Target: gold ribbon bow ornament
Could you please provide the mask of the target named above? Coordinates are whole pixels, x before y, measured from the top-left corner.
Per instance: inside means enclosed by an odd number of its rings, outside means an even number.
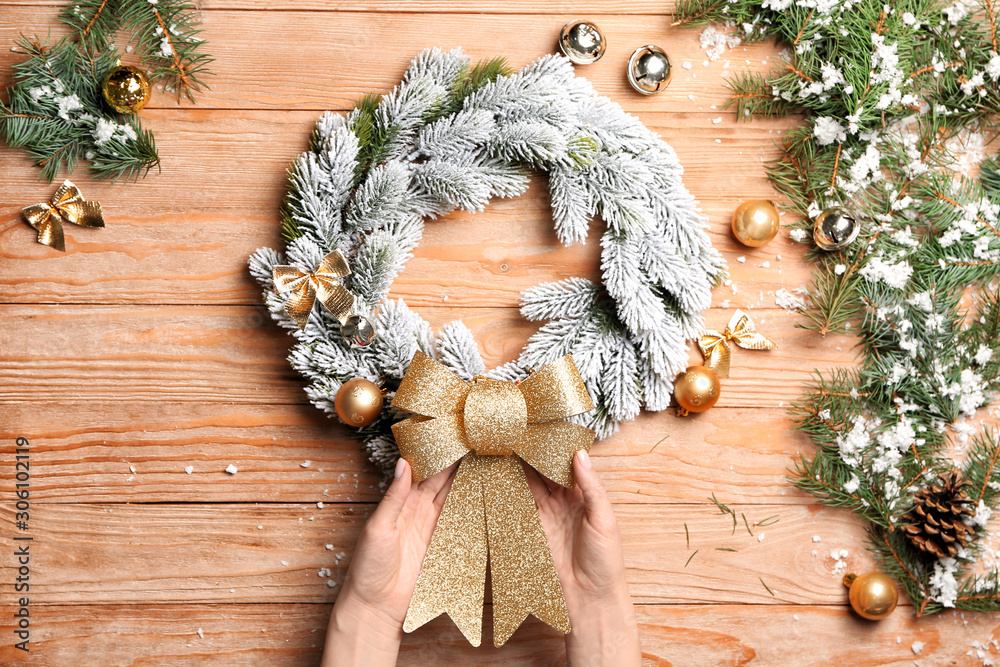
[[[753,322],[747,314],[738,309],[734,313],[722,334],[714,330],[705,330],[697,342],[705,358],[705,366],[711,369],[720,377],[729,377],[731,351],[730,346],[730,341],[734,342],[741,348],[751,350],[771,350],[777,347],[775,343],[757,331]]]
[[[105,227],[100,203],[95,201],[85,201],[81,191],[70,181],[66,179],[55,193],[49,203],[41,203],[24,208],[23,213],[31,226],[38,231],[37,241],[61,251],[65,251],[65,243],[63,221],[86,227]]]
[[[304,328],[317,298],[343,325],[354,307],[354,296],[337,281],[351,273],[348,262],[339,249],[330,253],[321,259],[315,271],[306,273],[297,267],[289,265],[273,266],[272,276],[275,287],[279,294],[289,294],[284,307],[286,313],[300,328]]]
[[[520,458],[550,480],[569,488],[575,485],[571,462],[577,450],[588,449],[596,437],[592,430],[563,420],[594,409],[588,393],[570,354],[540,369],[518,384],[478,377],[468,384],[443,365],[418,351],[413,359],[391,405],[417,414],[391,427],[401,454],[411,465],[417,483],[461,460],[429,545],[403,627],[408,633],[446,612],[473,646],[480,646],[487,560],[491,566],[494,616],[494,644],[501,647],[530,613],[564,634],[571,628],[561,585]]]

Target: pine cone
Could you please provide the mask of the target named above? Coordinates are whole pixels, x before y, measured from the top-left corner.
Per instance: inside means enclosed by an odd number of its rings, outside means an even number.
[[[917,492],[914,496],[914,508],[902,517],[901,522],[909,524],[902,527],[903,533],[915,547],[929,555],[937,557],[956,556],[960,547],[966,546],[973,532],[973,528],[965,523],[965,517],[975,517],[976,511],[969,506],[972,502],[964,491],[969,483],[959,479],[957,470],[953,470],[949,473],[939,475],[938,482]]]

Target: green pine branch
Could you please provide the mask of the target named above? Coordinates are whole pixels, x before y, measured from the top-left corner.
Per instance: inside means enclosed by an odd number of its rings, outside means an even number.
[[[915,603],[918,616],[936,613],[949,603],[962,610],[1000,610],[1000,589],[995,572],[981,578],[972,574],[984,531],[980,526],[956,563],[942,565],[910,543],[898,529],[917,492],[956,465],[941,453],[949,443],[948,424],[987,405],[1000,383],[1000,295],[991,283],[1000,277],[1000,165],[995,158],[982,162],[979,179],[958,175],[952,145],[972,129],[988,134],[1000,127],[1000,91],[990,63],[997,52],[997,1],[983,0],[964,15],[945,12],[953,3],[942,0],[859,0],[849,8],[790,5],[782,12],[749,0],[681,0],[677,23],[727,22],[743,41],[771,38],[787,50],[785,60],[766,74],[738,73],[729,79],[730,102],[742,119],[800,113],[804,122],[781,139],[782,156],[768,167],[770,182],[802,220],[792,224],[792,238],[808,245],[815,270],[803,326],[821,333],[848,332],[858,335],[860,363],[855,369],[829,372],[817,378],[807,397],[791,409],[798,426],[818,446],[814,455],[795,461],[790,480],[828,505],[847,508],[868,520],[871,549],[882,570],[897,579]],[[974,501],[992,509],[1000,502],[1000,439],[990,431],[972,440],[962,472]],[[818,251],[812,243],[813,218],[833,204],[851,209],[862,225],[861,235],[848,247],[834,252]],[[961,586],[954,600],[931,584],[935,568],[953,568]],[[964,304],[970,289],[979,305],[970,311]]]
[[[80,160],[89,161],[92,172],[100,178],[135,180],[160,162],[152,135],[142,128],[137,117],[123,118],[108,109],[101,97],[100,86],[107,74],[117,63],[118,53],[106,50],[87,57],[66,37],[50,47],[36,39],[20,38],[17,43],[19,50],[28,55],[28,60],[13,66],[15,84],[8,89],[8,101],[0,104],[0,135],[9,146],[25,148],[41,169],[40,177],[51,182],[63,167],[71,172]]]
[[[183,0],[158,0],[155,4],[145,0],[119,0],[123,26],[131,32],[131,39],[136,42],[136,52],[146,67],[151,82],[162,82],[166,91],[194,100],[194,92],[207,88],[203,78],[210,73],[207,65],[214,60],[201,49],[205,42],[199,37],[201,31],[196,8]]]
[[[121,30],[129,31],[129,40],[136,44],[135,50],[151,82],[161,82],[167,92],[175,92],[179,98],[183,96],[192,101],[194,93],[207,87],[203,79],[209,73],[208,64],[214,60],[203,51],[204,42],[199,36],[201,32],[196,6],[182,0],[158,0],[154,3],[144,0],[80,0],[69,5],[61,12],[60,19],[74,30],[81,46],[86,52],[100,52],[109,48]]]

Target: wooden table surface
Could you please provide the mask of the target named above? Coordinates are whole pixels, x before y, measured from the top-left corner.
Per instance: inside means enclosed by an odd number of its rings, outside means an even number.
[[[163,169],[132,185],[92,182],[82,167],[73,176],[88,198],[103,202],[106,229],[66,228],[66,253],[40,245],[19,210],[52,194],[22,151],[0,147],[0,520],[3,529],[0,664],[69,665],[317,665],[335,588],[319,569],[341,582],[362,524],[380,497],[377,476],[345,429],[306,402],[302,381],[284,360],[292,339],[271,323],[245,262],[254,248],[279,247],[278,214],[288,168],[322,110],[347,110],[366,91],[388,91],[421,48],[461,46],[475,58],[504,55],[517,67],[553,50],[560,27],[571,18],[589,17],[601,26],[611,46],[601,62],[578,71],[671,143],[685,167],[685,184],[702,203],[713,241],[729,261],[733,284],[718,288],[707,324],[721,329],[735,307],[750,308],[759,328],[779,344],[773,353],[737,351],[717,408],[682,420],[671,411],[644,415],[593,449],[594,462],[616,505],[647,665],[979,665],[972,642],[987,642],[999,630],[997,616],[947,613],[917,621],[908,600],[883,623],[864,622],[848,611],[842,573],[871,570],[862,524],[845,511],[823,508],[784,477],[795,456],[813,449],[785,414],[815,370],[853,363],[852,340],[804,332],[798,315],[775,304],[775,292],[807,284],[810,268],[786,235],[757,250],[737,246],[727,220],[741,199],[773,197],[762,163],[779,155],[775,143],[796,120],[742,123],[725,104],[725,75],[747,69],[766,70],[777,49],[770,45],[739,47],[707,63],[697,29],[673,28],[670,1],[424,1],[401,4],[382,0],[200,0],[208,52],[216,58],[211,86],[194,107],[156,93],[141,119],[155,134]],[[535,327],[519,318],[516,297],[529,285],[573,275],[598,278],[598,245],[561,248],[553,234],[543,178],[535,178],[528,195],[493,204],[481,215],[456,214],[428,224],[422,243],[392,290],[436,326],[459,318],[473,329],[489,367],[514,359]],[[399,664],[548,665],[565,661],[562,636],[531,618],[502,649],[469,647],[449,620],[442,618],[405,637]],[[31,441],[31,653],[13,648],[15,558],[14,447],[19,435]],[[10,66],[24,58],[10,49],[19,34],[60,35],[59,2],[0,0],[0,85],[11,84]],[[630,91],[623,72],[632,49],[651,42],[666,47],[675,64],[668,91],[648,99]],[[773,526],[735,529],[707,498],[712,494],[752,522],[777,517]]]

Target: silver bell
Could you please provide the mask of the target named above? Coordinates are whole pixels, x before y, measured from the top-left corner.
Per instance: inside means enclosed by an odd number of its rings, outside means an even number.
[[[813,236],[816,245],[824,251],[834,251],[843,249],[852,243],[860,233],[861,225],[851,213],[842,207],[831,207],[824,210],[814,221]]]
[[[376,333],[374,325],[368,318],[357,315],[351,315],[340,327],[340,333],[348,340],[352,347],[365,347],[371,343],[376,337]]]
[[[629,60],[627,73],[629,82],[636,91],[645,95],[651,95],[659,92],[668,86],[671,76],[671,66],[670,59],[662,48],[652,45],[647,45],[636,49]]]
[[[562,53],[574,63],[579,64],[589,64],[597,61],[605,54],[607,44],[601,31],[595,24],[582,20],[575,20],[565,25],[560,32],[559,47]]]

